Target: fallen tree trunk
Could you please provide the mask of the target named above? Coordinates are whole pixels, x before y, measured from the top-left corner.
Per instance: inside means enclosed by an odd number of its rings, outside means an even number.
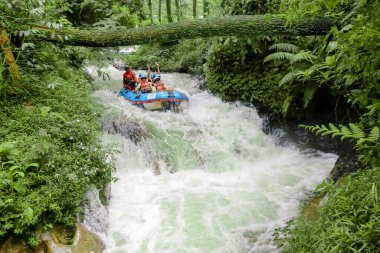
[[[277,35],[323,35],[329,32],[334,23],[331,19],[324,18],[318,19],[304,19],[292,25],[287,25],[285,18],[280,16],[270,15],[243,15],[241,16],[235,16],[216,18],[209,18],[190,21],[184,21],[170,24],[144,27],[124,30],[106,30],[102,31],[98,30],[82,30],[76,29],[57,31],[51,31],[51,33],[57,34],[68,39],[59,42],[65,44],[90,47],[105,47],[135,45],[158,42],[168,42],[181,39],[187,39],[200,37],[229,36],[233,35],[249,37]],[[57,36],[47,36],[46,40],[53,41],[58,41]]]

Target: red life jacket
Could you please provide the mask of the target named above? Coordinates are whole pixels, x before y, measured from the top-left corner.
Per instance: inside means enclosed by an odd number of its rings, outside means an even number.
[[[133,84],[134,83],[136,82],[135,76],[133,72],[134,71],[128,71],[123,74],[123,78],[126,80],[127,79],[131,79]]]
[[[149,83],[146,81],[144,82],[142,82],[141,85],[142,92],[151,91],[151,87]]]
[[[162,81],[157,81],[155,84],[156,87],[158,91],[165,91],[166,90],[165,85]]]

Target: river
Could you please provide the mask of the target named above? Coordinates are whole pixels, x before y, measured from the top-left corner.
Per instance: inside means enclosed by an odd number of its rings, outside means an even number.
[[[145,111],[129,105],[114,92],[121,84],[121,72],[111,68],[106,69],[112,79],[104,83],[98,82],[98,88],[107,86],[108,90],[100,89],[94,93],[94,99],[105,106],[103,143],[116,145],[120,152],[116,156],[117,172],[113,175],[119,179],[111,185],[109,206],[102,211],[91,211],[86,220],[88,226],[99,233],[105,242],[107,253],[144,253],[181,253],[274,252],[278,251],[273,242],[274,229],[299,213],[301,204],[321,181],[328,176],[337,158],[334,154],[323,153],[315,150],[298,150],[296,145],[276,146],[276,137],[262,132],[263,122],[254,108],[237,103],[226,103],[206,91],[199,90],[197,79],[189,75],[181,74],[162,74],[162,81],[189,94],[190,102],[181,113]]]

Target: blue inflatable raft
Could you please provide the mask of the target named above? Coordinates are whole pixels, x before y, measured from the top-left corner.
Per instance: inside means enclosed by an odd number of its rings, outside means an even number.
[[[177,111],[181,109],[183,105],[182,102],[188,102],[189,100],[186,94],[175,90],[170,91],[166,91],[147,93],[142,93],[139,90],[139,95],[136,95],[133,91],[122,89],[118,94],[123,97],[130,103],[148,110],[161,110],[165,111],[169,110],[173,111]]]

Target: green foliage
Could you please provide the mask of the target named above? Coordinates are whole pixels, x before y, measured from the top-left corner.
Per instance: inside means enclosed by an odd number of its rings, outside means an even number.
[[[23,78],[12,91],[12,96],[7,99],[0,100],[0,214],[0,239],[9,234],[17,234],[32,235],[37,227],[44,227],[48,229],[52,224],[59,223],[70,225],[74,225],[76,215],[81,212],[81,202],[85,192],[90,187],[101,187],[112,179],[111,172],[113,165],[109,163],[111,152],[108,148],[101,146],[96,136],[99,130],[98,121],[100,114],[100,108],[96,109],[91,101],[90,93],[92,88],[88,79],[82,71],[72,66],[68,56],[73,52],[69,49],[60,49],[52,45],[38,46],[41,51],[29,52],[28,60],[24,58],[18,62],[23,70]],[[36,238],[30,237],[30,243],[37,244]]]
[[[302,51],[297,53],[279,52],[273,53],[269,55],[264,58],[264,63],[267,62],[275,60],[287,60],[292,64],[304,61],[312,63],[317,57],[309,51]],[[294,44],[292,48],[286,48],[291,50],[297,48]],[[271,47],[273,48],[280,48],[276,46],[278,45],[277,44],[276,44]]]
[[[136,27],[138,23],[138,19],[137,15],[131,13],[130,9],[126,6],[113,5],[112,10],[113,8],[113,13],[111,17],[111,19],[115,20],[119,25],[120,26],[124,26],[129,28]]]
[[[3,78],[3,73],[5,69],[4,66],[5,68],[5,60],[2,53],[1,55],[0,53],[0,98],[1,98],[4,91],[5,89],[6,91],[6,81],[4,77]]]
[[[360,142],[368,141],[372,141],[370,142],[376,141],[376,137],[374,140],[371,136],[371,138],[365,138],[365,132],[358,126],[352,123],[350,123],[350,128],[340,125],[339,128],[333,124],[331,122],[327,128],[326,125],[316,126],[310,126],[300,125],[300,127],[302,127],[316,133],[318,135],[324,136],[328,134],[332,134],[332,137],[341,136],[341,140],[348,138],[363,140]],[[377,127],[372,130],[378,130],[378,128]]]
[[[70,21],[76,26],[82,26],[89,25],[95,23],[112,15],[112,5],[111,1],[106,1],[84,0],[79,1],[77,0],[67,0],[70,10],[67,14]]]
[[[377,42],[380,38],[380,34],[376,29],[380,24],[380,19],[373,13],[374,9],[378,9],[380,5],[378,1],[369,1],[368,3],[360,2],[355,2],[354,8],[347,13],[339,14],[342,16],[346,15],[343,21],[348,23],[341,29],[334,28],[321,48],[318,59],[308,69],[304,70],[299,69],[290,73],[283,78],[280,83],[290,83],[295,80],[312,81],[322,86],[328,85],[332,92],[345,96],[348,102],[357,108],[361,113],[358,124],[349,124],[349,127],[343,126],[337,128],[331,123],[329,128],[325,126],[306,127],[308,129],[324,135],[341,136],[342,139],[347,138],[355,139],[356,143],[356,148],[359,152],[359,158],[363,165],[369,166],[379,164],[378,160],[380,145],[372,141],[368,134],[372,133],[371,137],[375,137],[379,128],[380,114],[380,102],[378,95],[380,89],[379,80],[380,74],[379,69],[380,61],[379,46]],[[340,4],[334,3],[330,0],[326,7],[336,10],[336,8],[343,8]],[[303,1],[296,1],[300,3]]]
[[[297,22],[300,18],[306,17],[321,16],[322,13],[326,17],[336,18],[337,19],[342,17],[347,14],[347,10],[349,11],[355,8],[356,6],[368,1],[352,0],[319,0],[315,1],[299,0],[281,0],[280,11],[286,13],[288,18],[290,22]]]
[[[321,136],[330,135],[333,137],[340,137],[341,140],[348,139],[353,139],[355,142],[355,147],[359,152],[359,159],[361,163],[367,166],[378,166],[380,162],[379,163],[380,149],[380,131],[378,126],[374,127],[367,132],[359,126],[350,122],[349,127],[341,125],[337,126],[331,123],[328,126],[324,125],[310,126],[300,125],[304,128],[321,135]]]
[[[52,29],[57,30],[70,25],[66,18],[62,15],[70,9],[66,1],[56,0],[47,1],[31,0],[27,1],[15,0],[9,0],[7,1],[0,1],[0,27],[7,30],[11,34],[15,36],[15,39],[21,40],[22,44],[27,42],[23,40],[31,36],[44,36],[44,33],[40,30],[33,29],[33,26],[38,25],[45,26]],[[27,47],[32,47],[34,46],[30,43],[23,46],[24,50]]]
[[[310,103],[320,87],[317,82],[312,82],[314,77],[319,69],[313,64],[318,58],[315,54],[308,50],[302,50],[301,52],[300,47],[293,44],[287,43],[279,43],[272,46],[268,49],[280,51],[271,54],[265,57],[263,61],[266,62],[275,61],[282,61],[287,60],[291,65],[291,71],[282,77],[283,78],[279,81],[279,85],[287,85],[289,88],[294,87],[294,83],[297,82],[297,89],[303,92],[303,107],[307,108]],[[286,100],[284,106],[282,112],[285,117],[288,112],[290,105],[290,100]],[[299,69],[302,67],[303,68],[310,66],[310,67],[304,70]],[[299,81],[303,81],[300,85]],[[303,64],[296,64],[301,63]]]
[[[314,80],[320,84],[327,85],[337,93],[344,94],[348,101],[359,108],[369,112],[363,114],[371,123],[378,122],[380,113],[379,108],[379,100],[376,94],[378,93],[380,88],[379,81],[380,71],[378,67],[380,63],[380,57],[378,41],[380,37],[380,34],[377,28],[380,24],[380,20],[375,12],[380,6],[379,1],[332,1],[334,0],[312,3],[299,0],[295,1],[289,1],[289,5],[295,7],[297,4],[297,10],[292,10],[301,15],[302,6],[314,15],[318,15],[323,9],[328,9],[327,14],[338,13],[342,18],[342,29],[334,28],[324,43],[320,48],[318,61],[313,64],[308,71],[302,71],[302,80]],[[348,8],[350,3],[352,8]]]
[[[306,88],[304,92],[304,98],[303,96],[304,105],[303,103],[304,108],[308,108],[307,107],[313,98],[315,93],[316,93],[317,89],[317,87],[309,86],[307,87]]]
[[[69,10],[65,13],[69,21],[75,26],[92,26],[101,29],[106,29],[124,26],[129,28],[137,26],[138,20],[138,14],[141,14],[141,10],[136,13],[136,1],[142,8],[142,1],[138,0],[132,1],[125,1],[121,0],[115,1],[107,1],[85,0],[66,0]]]
[[[380,247],[380,205],[379,200],[380,190],[379,186],[380,176],[380,168],[376,167],[370,170],[361,171],[358,175],[352,175],[345,179],[343,183],[338,187],[323,187],[327,190],[328,196],[324,203],[318,210],[320,215],[317,220],[310,220],[304,217],[293,220],[284,228],[277,230],[276,235],[276,243],[281,247],[283,252],[377,252]]]
[[[209,89],[214,93],[229,101],[234,100],[240,100],[263,105],[277,115],[287,114],[290,110],[292,116],[296,115],[300,107],[290,105],[299,104],[303,92],[301,88],[288,85],[278,85],[278,80],[280,80],[284,72],[289,71],[289,65],[278,61],[273,61],[263,64],[263,61],[268,54],[270,48],[291,48],[288,50],[294,50],[297,46],[279,45],[271,42],[276,39],[267,37],[263,39],[252,38],[246,39],[229,38],[216,40],[210,49],[207,57],[206,74]]]
[[[264,1],[260,0],[248,0],[240,1],[242,0],[237,0],[227,1],[225,0],[221,2],[226,14],[233,15],[249,15],[262,14],[271,12],[275,11],[278,7],[279,1],[277,0],[268,0]]]
[[[329,196],[319,209],[320,217],[314,221],[301,217],[292,221],[284,228],[279,230],[276,235],[278,244],[284,252],[377,252],[380,247],[380,206],[378,202],[380,171],[380,106],[378,94],[380,90],[379,81],[380,74],[379,33],[380,18],[376,13],[380,6],[379,1],[343,1],[331,0],[325,1],[285,0],[281,3],[288,11],[289,22],[297,22],[298,18],[305,16],[318,16],[322,13],[327,16],[340,19],[340,29],[334,28],[319,47],[314,50],[318,58],[306,66],[295,66],[292,72],[283,77],[282,84],[295,85],[296,81],[313,82],[320,87],[327,86],[332,94],[346,98],[346,102],[351,104],[359,115],[358,122],[338,125],[330,123],[326,125],[308,126],[300,126],[322,136],[340,137],[341,141],[347,139],[355,143],[355,148],[358,155],[358,166],[366,170],[362,171],[343,180],[339,187],[322,187]]]
[[[298,79],[300,72],[301,71],[293,71],[286,74],[286,75],[282,77],[283,78],[279,81],[279,85],[282,85],[290,83],[291,84],[296,80]]]
[[[0,144],[0,161],[4,161],[11,160],[16,156],[18,155],[18,153],[14,148],[15,144],[11,142],[5,142]]]
[[[290,117],[300,117],[315,109],[314,95],[326,92],[320,84],[314,81],[319,69],[314,67],[314,63],[319,61],[319,57],[314,51],[314,46],[324,42],[317,38],[287,38],[275,37],[253,38],[231,38],[221,39],[209,49],[205,71],[209,89],[226,100],[240,100],[262,105],[278,116]],[[253,1],[224,1],[226,11],[230,14],[250,14],[277,13],[279,6],[279,1]],[[329,100],[326,105],[332,104]],[[330,99],[329,95],[323,97]]]
[[[185,72],[195,74],[203,74],[203,66],[206,60],[206,56],[210,41],[205,39],[197,39],[195,40],[187,40],[181,41],[176,44],[172,45],[157,44],[153,45],[143,45],[138,48],[137,51],[127,55],[119,57],[121,59],[127,64],[131,65],[136,68],[146,69],[146,66],[149,62],[152,66],[155,62],[159,62],[162,71],[175,72]]]
[[[288,43],[277,43],[272,45],[267,49],[271,50],[280,51],[293,53],[297,53],[301,50],[300,49],[298,46]]]

